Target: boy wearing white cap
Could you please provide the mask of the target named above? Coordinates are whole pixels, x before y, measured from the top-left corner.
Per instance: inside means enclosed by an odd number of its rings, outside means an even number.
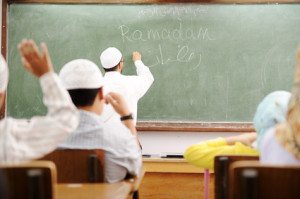
[[[64,143],[60,144],[58,148],[71,149],[101,149],[105,150],[105,171],[104,178],[106,182],[113,183],[123,180],[127,174],[138,175],[142,164],[141,158],[141,154],[137,139],[135,126],[133,120],[129,117],[130,113],[123,98],[119,94],[113,93],[109,93],[104,98],[103,91],[104,80],[103,78],[100,69],[91,61],[84,59],[76,59],[64,65],[59,74],[64,86],[68,91],[74,104],[78,107],[80,114],[80,120],[78,128],[66,139]],[[120,122],[113,124],[104,123],[99,115],[102,113],[105,102],[111,104],[114,109],[123,119],[122,123]]]
[[[44,96],[44,103],[48,108],[48,112],[46,116],[33,117],[31,120],[23,119],[4,118],[0,123],[0,163],[23,161],[42,157],[56,148],[58,143],[68,136],[78,125],[78,112],[76,108],[73,104],[66,90],[63,88],[59,79],[53,71],[53,67],[45,44],[41,44],[42,52],[39,51],[35,43],[31,40],[23,40],[19,46],[19,49],[22,57],[22,61],[26,69],[34,75],[39,78]],[[1,55],[0,60],[0,108],[2,107],[5,99],[5,92],[7,87],[8,77],[8,69],[5,61]]]
[[[107,85],[105,88],[105,92],[113,91],[119,93],[123,96],[128,105],[134,119],[135,125],[137,118],[137,105],[138,101],[148,90],[152,84],[154,80],[154,78],[151,72],[147,66],[145,66],[141,60],[141,54],[138,52],[133,52],[132,58],[136,67],[137,75],[130,76],[126,76],[121,74],[124,66],[124,61],[121,52],[117,48],[113,47],[109,47],[101,53],[100,58],[101,63],[105,71],[105,75],[104,78]],[[105,106],[103,117],[104,121],[114,121],[119,119],[118,115],[112,111],[112,108],[108,106]]]

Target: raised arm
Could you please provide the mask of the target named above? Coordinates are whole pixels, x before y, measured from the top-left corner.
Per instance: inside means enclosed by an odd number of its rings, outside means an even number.
[[[137,132],[135,126],[133,118],[129,116],[132,116],[132,112],[131,114],[124,99],[120,94],[112,92],[109,92],[105,97],[106,102],[110,104],[111,104],[114,109],[120,116],[121,117],[125,119],[121,121],[131,132],[136,138],[136,140],[139,146],[141,147],[140,143],[137,136]]]
[[[43,94],[44,96],[43,101],[48,109],[48,114],[45,116],[34,117],[29,120],[18,120],[10,118],[0,124],[0,128],[5,134],[5,144],[0,147],[4,147],[0,155],[0,159],[5,162],[9,162],[22,161],[41,157],[55,149],[59,143],[65,139],[77,126],[78,122],[78,113],[67,92],[63,87],[57,75],[53,72],[53,68],[46,45],[41,43],[41,50],[40,52],[34,41],[30,40],[24,40],[18,45],[21,55],[22,61],[26,69],[34,75],[38,77],[41,85]]]
[[[257,135],[256,131],[251,133],[245,133],[235,136],[226,137],[225,140],[228,145],[233,145],[238,142],[239,142],[247,146],[251,147],[254,141],[256,141]]]
[[[154,81],[154,78],[151,72],[148,67],[144,65],[144,64],[141,60],[141,55],[140,53],[135,51],[132,56],[133,61],[136,67],[137,74],[138,78],[135,79],[135,83],[132,85],[136,88],[134,89],[140,99],[144,94],[145,94],[150,87]]]

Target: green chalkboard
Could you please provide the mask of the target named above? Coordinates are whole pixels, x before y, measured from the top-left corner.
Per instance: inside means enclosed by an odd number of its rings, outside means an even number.
[[[145,64],[149,66],[155,78],[155,82],[149,91],[139,102],[138,120],[163,121],[243,122],[251,121],[256,107],[260,100],[269,92],[281,89],[289,90],[292,83],[295,60],[295,53],[300,40],[300,4],[240,5],[198,4],[153,4],[139,5],[129,4],[65,5],[29,4],[11,4],[9,8],[8,39],[8,60],[10,68],[10,81],[8,91],[8,115],[16,117],[29,117],[33,115],[46,113],[42,103],[42,96],[38,81],[22,69],[19,55],[16,47],[22,38],[33,38],[38,42],[45,41],[48,45],[56,70],[59,71],[63,64],[75,58],[87,58],[100,65],[99,54],[102,50],[110,46],[115,46],[123,52],[125,60],[125,74],[135,74],[135,69],[131,60],[131,52],[140,51]]]

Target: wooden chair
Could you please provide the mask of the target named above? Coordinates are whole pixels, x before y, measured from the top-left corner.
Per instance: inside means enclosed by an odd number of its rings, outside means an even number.
[[[58,175],[58,183],[89,183],[104,182],[104,150],[98,149],[92,150],[70,149],[58,149],[42,158],[42,160],[48,160],[52,161],[56,164]],[[132,184],[133,190],[132,188],[133,199],[139,199],[138,189],[144,174],[144,170],[138,177],[132,177],[126,180],[126,182]]]
[[[54,162],[57,168],[58,178],[58,183],[85,183],[104,182],[104,151],[100,149],[94,150],[69,149],[68,149],[60,149],[56,150],[40,159],[43,160],[48,160]]]
[[[228,172],[229,174],[229,165],[233,163],[234,162],[242,160],[257,160],[260,158],[257,156],[235,155],[219,155],[214,158],[214,162],[215,188],[215,199],[229,199],[228,191],[229,177]]]
[[[230,172],[229,176],[230,184],[229,193],[231,199],[270,199],[274,198],[279,199],[299,199],[300,195],[300,166],[286,166],[282,165],[278,166],[270,165],[266,165],[262,164],[257,161],[241,161],[233,163],[230,167]]]
[[[0,198],[3,199],[7,199],[8,197],[8,190],[6,180],[6,178],[2,170],[0,168]]]
[[[4,189],[7,193],[7,195],[2,197],[10,199],[55,199],[55,194],[56,174],[56,169],[55,165],[51,162],[47,161],[33,161],[28,163],[16,164],[0,164],[0,171],[5,182],[4,185]]]

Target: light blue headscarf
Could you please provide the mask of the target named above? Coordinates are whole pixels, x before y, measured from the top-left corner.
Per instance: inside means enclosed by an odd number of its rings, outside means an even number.
[[[262,139],[264,135],[268,129],[275,126],[276,124],[284,122],[286,117],[288,106],[289,101],[291,96],[291,93],[286,91],[276,91],[267,95],[260,103],[257,108],[253,121],[255,129],[257,133],[257,146],[259,150],[260,148],[260,144]]]

